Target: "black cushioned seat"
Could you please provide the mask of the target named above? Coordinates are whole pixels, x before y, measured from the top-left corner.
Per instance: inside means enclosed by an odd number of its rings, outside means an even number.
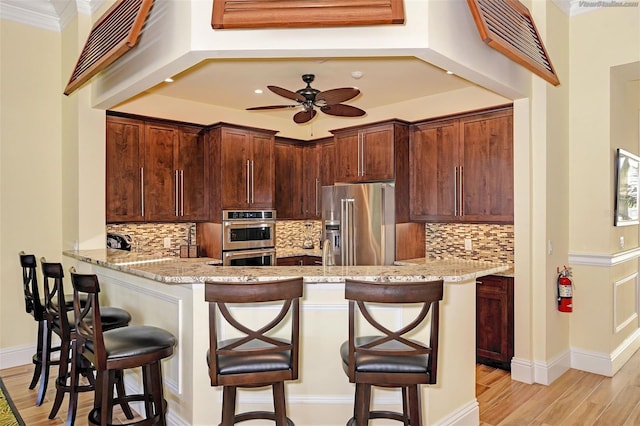
[[[419,373],[426,374],[429,370],[429,354],[399,356],[379,354],[360,354],[356,353],[356,372],[362,372],[393,373]],[[411,350],[412,349],[408,346],[395,341],[391,341],[377,346],[380,350],[389,351]],[[345,341],[340,348],[340,352],[343,364],[344,371],[348,374],[349,368],[349,342]],[[360,347],[374,342],[380,338],[379,336],[362,336],[355,339],[355,346]],[[415,344],[420,344],[418,341],[412,340]]]
[[[218,356],[218,370],[221,375],[248,373],[251,372],[262,372],[283,370],[290,369],[291,351],[286,351],[270,353],[258,353],[252,352],[245,355],[241,355],[241,351],[251,349],[251,350],[272,348],[273,346],[260,341],[252,341],[237,347],[239,354],[234,356],[222,355]],[[239,341],[239,339],[231,339],[218,342],[221,347],[225,347]],[[207,364],[210,365],[210,351],[207,351]],[[280,339],[276,339],[285,344],[290,342]]]
[[[107,331],[103,332],[104,344],[107,360],[127,359],[128,358],[137,357],[155,353],[159,351],[172,350],[176,343],[176,339],[172,334],[161,328],[150,326],[134,326],[127,326],[127,328]],[[85,346],[90,352],[95,352],[94,342],[86,341]],[[104,312],[105,308],[101,308],[101,313]]]

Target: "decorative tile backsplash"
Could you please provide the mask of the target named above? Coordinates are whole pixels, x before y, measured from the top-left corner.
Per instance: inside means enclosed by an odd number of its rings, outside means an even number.
[[[456,258],[504,263],[514,265],[513,225],[472,224],[425,223],[425,245],[427,258],[440,259]],[[278,221],[276,231],[276,248],[286,248],[301,247],[304,239],[305,224],[310,223],[313,230],[311,234],[315,236],[314,246],[319,248],[319,240],[322,228],[322,221]],[[465,239],[469,239],[471,243],[471,250],[465,249]]]
[[[108,224],[106,227],[106,233],[117,233],[129,235],[132,239],[132,251],[143,253],[180,257],[180,246],[188,244],[189,233],[191,233],[191,244],[197,244],[196,240],[195,223],[142,223],[138,224],[126,223],[120,224]],[[165,238],[170,238],[170,247],[165,249],[164,245]]]
[[[435,259],[457,258],[505,263],[510,265],[514,263],[513,225],[470,224],[425,223],[425,245],[427,257]],[[197,244],[194,223],[160,223],[130,224],[108,224],[105,231],[131,235],[133,241],[132,249],[143,253],[158,254],[164,256],[180,256],[180,246],[188,244],[188,233],[191,232],[191,244]],[[278,221],[276,228],[276,249],[291,248],[302,248],[308,227],[315,248],[319,248],[322,226],[322,221]],[[170,248],[164,248],[164,238],[170,238]],[[472,249],[465,249],[465,239],[470,239]]]
[[[505,263],[510,265],[514,265],[514,234],[513,225],[474,224],[425,223],[425,243],[427,257],[437,259],[457,258]],[[471,249],[465,249],[465,239],[469,239],[471,243]]]
[[[276,249],[291,248],[302,248],[306,233],[308,232],[312,239],[315,248],[319,248],[322,229],[322,221],[297,221],[292,220],[288,221],[278,221],[276,225]],[[309,231],[307,228],[307,224],[309,224]]]

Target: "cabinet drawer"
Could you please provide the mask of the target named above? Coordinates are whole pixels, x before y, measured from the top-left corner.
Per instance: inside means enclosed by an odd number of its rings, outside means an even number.
[[[508,290],[508,278],[490,276],[480,277],[481,278],[476,279],[477,291],[493,292],[506,294]]]

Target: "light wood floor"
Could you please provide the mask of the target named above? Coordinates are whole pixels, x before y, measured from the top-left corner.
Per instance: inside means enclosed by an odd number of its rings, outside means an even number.
[[[44,402],[39,408],[35,404],[39,383],[33,391],[28,388],[33,372],[33,364],[0,370],[0,376],[13,402],[27,426],[64,425],[66,421],[68,404],[68,398],[66,394],[61,407],[54,419],[48,418],[56,394],[55,383],[55,376],[57,372],[57,367],[52,367]],[[93,407],[93,392],[84,392],[79,394],[78,408],[75,425],[84,426],[88,424],[87,416]],[[114,411],[114,423],[117,424],[122,420],[126,419],[120,408],[116,407]]]
[[[514,425],[585,425],[623,426],[640,425],[640,352],[639,350],[613,378],[606,377],[571,369],[549,386],[537,384],[529,385],[511,380],[508,372],[482,365],[476,367],[476,394],[479,402],[481,426]],[[56,418],[49,421],[48,416],[55,393],[51,378],[45,401],[41,407],[35,407],[37,391],[28,389],[33,366],[27,365],[0,370],[0,376],[27,426],[62,425],[66,418],[66,398]],[[80,394],[79,408],[76,425],[85,425],[87,416],[92,406],[93,393]]]

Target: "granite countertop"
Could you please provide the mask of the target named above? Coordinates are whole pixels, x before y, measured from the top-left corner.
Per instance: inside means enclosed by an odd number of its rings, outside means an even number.
[[[245,282],[275,280],[299,276],[303,276],[305,283],[342,283],[346,278],[384,282],[393,281],[427,281],[443,279],[447,282],[460,282],[509,270],[509,265],[476,261],[454,260],[436,260],[416,259],[400,262],[395,265],[371,266],[279,266],[248,267],[220,266],[220,260],[208,258],[186,258],[153,256],[111,249],[97,249],[93,250],[65,251],[64,255],[75,259],[157,281],[165,283],[181,284],[212,281]]]

